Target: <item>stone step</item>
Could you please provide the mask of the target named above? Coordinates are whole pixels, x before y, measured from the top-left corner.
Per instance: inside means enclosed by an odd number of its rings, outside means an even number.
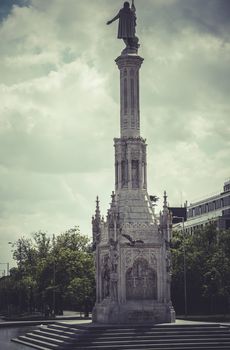
[[[133,324],[132,326],[125,324],[104,325],[95,325],[87,326],[89,325],[70,324],[63,322],[54,322],[54,323],[47,326],[60,326],[68,328],[87,329],[96,330],[100,329],[101,330],[111,330],[124,329],[126,330],[131,329],[129,330],[138,329],[156,329],[164,331],[166,329],[174,329],[172,328],[183,329],[187,328],[191,329],[210,328],[210,329],[215,328],[219,328],[221,324],[215,323],[206,323],[184,324],[162,324],[158,325],[142,324],[143,325],[137,324]]]
[[[102,346],[108,343],[109,341],[109,344],[114,346],[119,345],[130,345],[135,344],[138,340],[138,344],[148,345],[152,345],[153,343],[157,345],[160,344],[165,345],[163,344],[168,344],[177,343],[177,342],[182,340],[183,344],[191,343],[195,344],[200,343],[200,344],[209,342],[213,342],[225,343],[230,344],[230,338],[216,338],[210,339],[206,338],[200,339],[187,338],[183,339],[178,338],[174,339],[144,339],[146,338],[139,339],[135,337],[135,338],[128,340],[119,340],[121,339],[113,340],[106,340],[105,342],[95,339],[91,341],[86,340],[84,341],[80,341],[81,344],[89,345]]]
[[[164,336],[164,340],[171,340],[182,339],[180,340],[192,339],[196,340],[196,339],[200,340],[205,339],[203,340],[212,339],[223,339],[223,336],[230,340],[230,338],[228,334],[223,334],[225,335],[208,335],[210,336],[205,335],[201,335],[193,337],[184,335],[170,336]],[[122,341],[128,341],[133,339],[134,337],[129,336],[125,337],[104,337],[103,335],[100,337],[95,337],[91,336],[86,338],[91,340],[95,339],[98,341],[102,342],[106,342],[111,341],[109,342],[115,341],[118,339]],[[146,335],[137,335],[136,334],[135,339],[139,341],[144,340],[149,340],[153,341],[162,340],[162,336],[158,336]]]
[[[61,325],[57,324],[53,324],[46,326],[50,329],[58,330],[63,331],[67,333],[73,333],[84,334],[87,330],[88,332],[88,328],[79,328],[66,325],[62,324]]]
[[[59,346],[69,342],[71,341],[71,338],[51,335],[50,333],[46,333],[44,334],[43,332],[39,333],[36,330],[35,332],[26,334],[27,338],[39,340],[41,340],[46,343],[50,343],[55,344]]]
[[[39,331],[48,332],[51,334],[62,335],[64,335],[68,337],[69,335],[69,337],[73,336],[77,336],[80,334],[76,332],[78,331],[77,330],[69,331],[67,331],[63,329],[59,329],[47,327],[41,327],[40,326]]]
[[[94,333],[96,332],[91,332],[85,331],[87,332],[83,333],[89,337],[102,337],[105,339],[110,339],[119,337],[123,339],[124,338],[137,336],[142,337],[147,337],[162,338],[162,333],[148,331],[138,332],[138,331],[123,333],[112,333],[114,332],[108,333],[100,332]],[[190,331],[182,332],[165,332],[164,334],[164,338],[167,337],[175,337],[179,336],[179,337],[183,334],[184,337],[194,336],[195,337],[204,336],[208,337],[229,335],[230,333],[228,330],[216,330],[212,332],[201,332],[203,331],[195,332]],[[43,328],[38,330],[40,331],[38,332],[49,333],[51,336],[52,334],[57,336],[59,335],[65,337],[70,337],[77,338],[84,334],[80,334],[73,332],[66,332],[59,330],[49,329],[45,329]]]
[[[52,332],[49,331],[51,330],[45,330],[44,328],[37,330],[36,329],[33,333],[33,334],[49,338],[49,337],[60,340],[61,341],[67,341],[67,342],[74,338],[77,338],[77,335],[74,334],[74,332],[72,336],[71,336],[64,334],[59,334]]]
[[[188,328],[188,327],[183,328],[174,326],[165,329],[163,328],[154,327],[150,328],[143,327],[133,328],[110,328],[92,327],[84,329],[68,328],[68,326],[58,325],[59,326],[54,325],[56,326],[48,326],[48,328],[51,328],[55,330],[57,329],[68,332],[74,332],[78,331],[80,333],[85,334],[83,333],[90,329],[90,334],[95,334],[102,333],[111,335],[112,334],[135,334],[138,332],[144,332],[163,334],[181,333],[181,331],[185,332],[196,333],[196,332],[201,333],[210,333],[210,334],[217,331],[224,330],[222,331],[229,329],[226,327],[222,327],[218,326],[212,327],[202,327],[196,328],[198,327],[192,327]]]
[[[65,341],[63,339],[61,340],[56,337],[52,336],[52,338],[48,333],[48,336],[41,335],[34,332],[32,333],[27,333],[26,336],[29,339],[31,339],[31,341],[40,341],[46,344],[53,344],[60,347],[61,346],[65,345]]]
[[[68,325],[62,324],[60,325],[52,325],[48,326],[48,328],[56,330],[61,330],[67,332],[74,332],[78,331],[78,333],[84,333],[84,332],[89,330],[90,328],[90,333],[93,334],[101,333],[102,332],[106,334],[120,334],[124,333],[126,334],[130,333],[134,334],[138,331],[139,332],[146,332],[165,333],[180,333],[181,331],[186,332],[186,331],[193,332],[200,332],[211,333],[215,331],[219,331],[220,329],[225,330],[229,329],[226,327],[215,326],[209,327],[210,326],[202,327],[183,327],[173,326],[164,328],[154,327],[148,327],[126,328],[119,328],[115,327],[111,328],[95,327],[81,328],[69,327]]]
[[[169,350],[174,349],[182,349],[186,350],[192,348],[197,350],[200,349],[214,349],[218,350],[225,349],[230,349],[230,342],[225,344],[218,341],[216,342],[208,342],[208,341],[204,343],[198,343],[194,344],[193,342],[188,343],[180,342],[171,343],[171,342],[167,344],[144,344],[140,343],[132,344],[123,345],[125,344],[117,345],[111,344],[109,343],[105,345],[95,345],[97,344],[89,345],[83,344],[81,343],[76,346],[71,347],[71,350],[83,349],[88,350],[93,349],[98,350],[96,349],[107,350],[133,350],[158,349],[164,350],[165,349]]]
[[[166,336],[175,336],[180,335],[183,333],[185,335],[197,335],[197,336],[201,335],[205,335],[209,336],[215,334],[230,334],[230,333],[227,329],[225,330],[213,330],[212,332],[200,331],[189,331],[189,330],[181,332],[182,331],[175,331],[171,332],[167,331],[162,334],[161,332],[151,331],[139,331],[135,330],[132,332],[105,332],[91,332],[89,333],[93,336],[100,336],[102,333],[104,337],[118,337],[116,336],[123,337],[129,336],[144,335],[150,335],[162,337],[163,335]],[[55,334],[55,330],[51,330],[54,332]]]
[[[98,350],[102,349],[107,350],[132,350],[130,349],[136,350],[140,349],[141,350],[188,350],[228,350],[230,349],[229,345],[211,344],[207,344],[200,346],[188,345],[184,346],[182,343],[171,346],[172,345],[157,347],[158,346],[154,347],[153,346],[149,347],[138,347],[134,348],[122,347],[112,347],[108,345],[108,346],[103,348],[97,347],[84,347],[80,346],[76,347],[72,347],[71,350],[91,350],[93,349]]]
[[[26,341],[27,340],[21,340],[17,338],[14,338],[10,340],[19,344],[24,345],[31,348],[31,347],[35,349],[42,350],[49,350],[51,349],[43,346],[35,345],[31,345],[31,343]]]
[[[47,350],[56,349],[58,350],[63,349],[80,350],[78,349],[125,350],[142,350],[147,349],[160,350],[181,350],[183,349],[188,350],[192,349],[197,350],[211,349],[219,350],[226,349],[230,350],[230,329],[226,326],[221,326],[217,324],[183,325],[158,325],[150,327],[143,327],[138,326],[134,327],[126,326],[124,329],[119,326],[115,327],[74,325],[59,323],[46,326],[42,326],[38,329],[14,340],[37,349]]]
[[[171,334],[191,334],[220,334],[227,333],[229,332],[228,328],[220,327],[215,327],[217,328],[207,329],[202,328],[198,329],[180,329],[176,328],[168,329],[163,332],[161,330],[159,333],[158,329],[124,329],[105,329],[107,330],[88,328],[90,329],[82,331],[78,334],[83,334],[89,331],[91,335],[103,334],[106,336],[118,335],[119,336],[126,335],[147,334],[165,335],[166,334],[170,335]],[[71,331],[64,328],[52,328],[53,332],[58,331],[62,331],[62,332],[71,334],[72,333],[76,333],[77,331],[73,329],[71,329]]]
[[[41,340],[33,339],[29,337],[28,338],[26,334],[25,336],[20,336],[17,338],[11,340],[17,343],[19,343],[32,347],[38,349],[42,348],[46,350],[56,350],[60,348],[60,346],[56,344],[51,343],[48,341],[49,342],[45,342]]]
[[[207,336],[215,334],[230,334],[228,327],[221,327],[217,327],[210,330],[206,328],[204,329],[186,329],[182,330],[177,328],[173,328],[169,329],[164,332],[160,332],[155,328],[149,329],[147,330],[143,328],[139,329],[125,329],[127,330],[119,329],[114,330],[110,328],[105,330],[97,328],[97,329],[93,328],[85,329],[86,330],[81,330],[80,334],[85,334],[86,332],[90,336],[99,336],[103,334],[103,337],[118,337],[116,336],[123,337],[127,336],[146,335],[164,336],[177,335],[181,335],[183,332],[183,335],[207,335]],[[75,334],[79,334],[78,330],[71,328],[71,330],[64,327],[59,328],[53,327],[52,328],[48,327],[49,330],[54,333],[74,335]]]
[[[101,344],[100,345],[109,343],[110,346],[115,344],[116,341],[121,341],[119,344],[125,340],[127,345],[127,341],[131,342],[135,336],[135,341],[138,341],[138,345],[143,339],[144,341],[149,340],[151,344],[156,343],[156,339],[157,340],[162,343],[162,333],[157,333],[146,332],[142,329],[140,332],[136,332],[132,334],[126,333],[117,334],[111,333],[106,333],[102,332],[94,334],[89,333],[85,336],[87,337],[87,341],[79,339],[78,345],[86,346],[92,344],[96,345],[95,341]],[[164,334],[164,340],[175,342],[177,340],[185,342],[188,338],[191,342],[191,336],[194,343],[202,339],[202,342],[212,339],[212,341],[220,339],[224,337],[229,337],[230,333],[227,328],[221,328],[219,327],[216,329],[213,328],[213,333],[204,334],[200,333],[188,332],[188,330],[182,334],[178,332],[171,334],[168,332]],[[55,329],[51,329],[51,335],[49,334],[50,330],[49,328],[44,332],[44,328],[42,328],[42,332],[47,333],[46,334],[46,337],[53,337],[55,334]],[[73,341],[74,336],[78,337],[80,336],[71,331],[72,334],[69,338],[69,342]],[[61,336],[61,338],[57,338],[68,342],[68,336],[66,334]],[[145,347],[147,344],[145,341]]]

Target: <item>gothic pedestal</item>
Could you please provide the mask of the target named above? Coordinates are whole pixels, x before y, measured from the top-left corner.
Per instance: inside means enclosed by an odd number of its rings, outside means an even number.
[[[175,312],[171,304],[172,303],[166,304],[148,301],[130,301],[124,304],[118,304],[117,302],[113,302],[108,299],[99,304],[96,304],[93,310],[93,322],[105,324],[144,324],[151,323],[149,324],[170,323],[175,322]]]

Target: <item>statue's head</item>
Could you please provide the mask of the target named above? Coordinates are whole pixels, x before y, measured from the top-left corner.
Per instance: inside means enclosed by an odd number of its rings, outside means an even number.
[[[124,8],[129,8],[130,6],[129,2],[127,1],[125,1],[124,4]]]

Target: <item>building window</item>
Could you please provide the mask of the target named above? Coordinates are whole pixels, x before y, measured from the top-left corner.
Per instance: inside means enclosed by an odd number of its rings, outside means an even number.
[[[213,211],[214,209],[214,202],[210,202],[208,203],[209,211]]]
[[[228,197],[224,197],[223,200],[223,206],[227,206],[230,205],[230,196],[226,196]]]

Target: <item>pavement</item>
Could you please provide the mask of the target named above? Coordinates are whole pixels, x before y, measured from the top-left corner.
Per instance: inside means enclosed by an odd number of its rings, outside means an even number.
[[[9,327],[30,326],[34,326],[44,324],[51,324],[55,322],[63,321],[77,324],[80,323],[90,323],[91,321],[91,316],[86,318],[81,316],[82,315],[78,312],[68,311],[64,311],[63,315],[61,316],[56,316],[55,318],[51,319],[40,319],[32,320],[34,319],[28,320],[30,319],[20,320],[14,320],[6,321],[0,317],[0,328],[3,327]]]
[[[0,328],[3,327],[13,327],[30,326],[34,326],[43,324],[45,325],[47,324],[51,324],[55,322],[62,322],[67,323],[71,325],[78,324],[92,324],[91,315],[90,316],[86,318],[81,316],[82,315],[78,312],[70,311],[64,311],[63,316],[56,316],[56,317],[52,319],[24,320],[16,320],[6,321],[0,318]],[[198,324],[217,323],[225,326],[229,326],[230,328],[230,322],[213,322],[197,321],[181,319],[177,319],[175,324],[181,325],[190,324],[190,325],[194,324]],[[173,322],[172,325],[174,324]]]

